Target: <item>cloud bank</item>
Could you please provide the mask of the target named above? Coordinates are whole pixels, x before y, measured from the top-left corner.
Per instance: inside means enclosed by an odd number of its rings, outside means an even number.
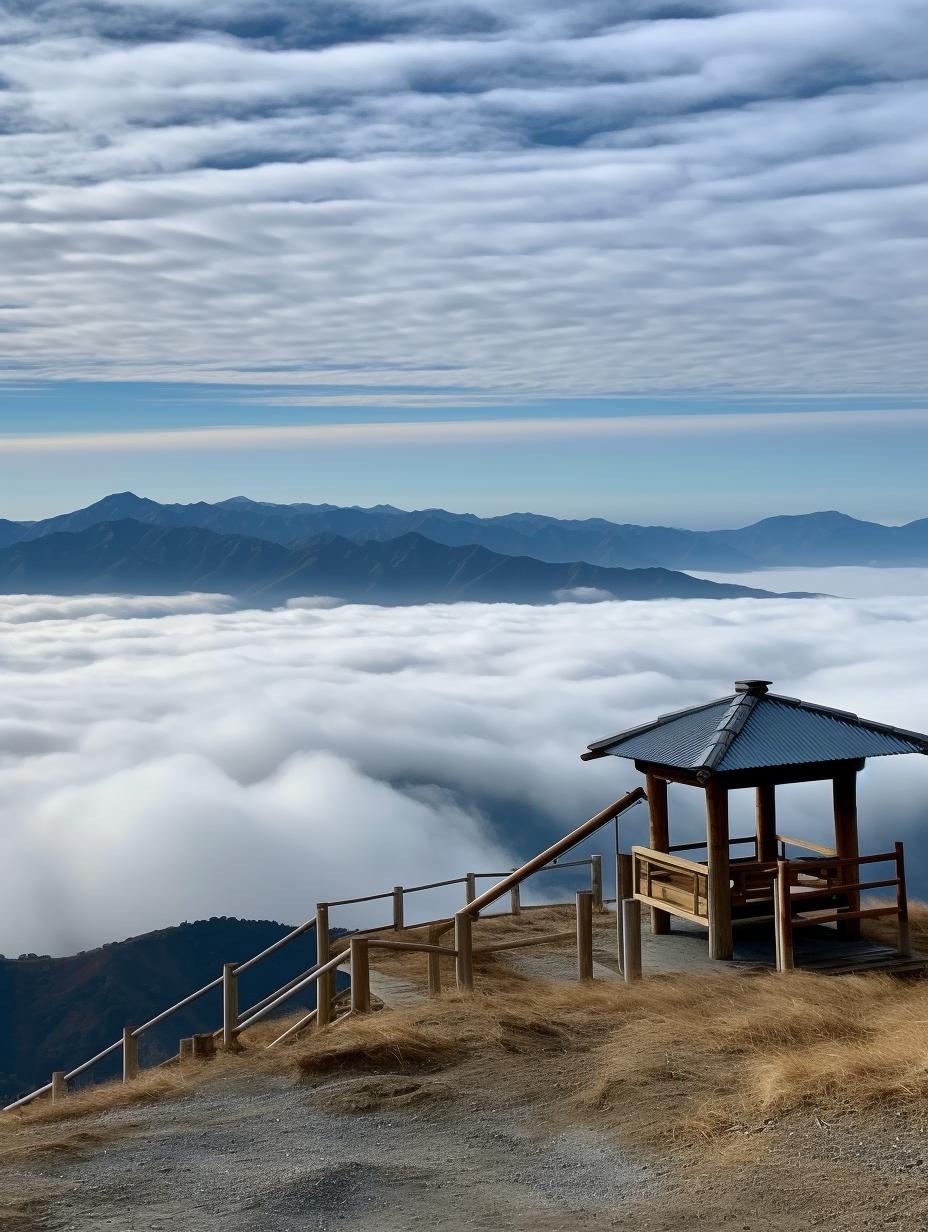
[[[723,694],[738,676],[769,676],[780,690],[919,730],[928,726],[920,678],[928,650],[928,598],[749,602],[566,603],[545,608],[469,604],[397,609],[317,605],[264,612],[231,610],[221,597],[44,599],[30,596],[0,598],[0,681],[6,701],[0,731],[0,951],[61,953],[212,913],[303,920],[318,898],[342,898],[477,871],[503,870],[617,797],[638,779],[631,765],[612,759],[582,765],[577,757],[587,743],[662,712]],[[928,761],[914,756],[873,761],[860,784],[863,842],[874,851],[901,836],[908,840],[913,892],[928,891],[928,852],[921,827],[928,812]],[[815,785],[782,792],[781,826],[811,836],[828,835],[828,792]],[[703,828],[698,793],[672,788],[675,832],[683,842]],[[750,832],[752,800],[736,792],[733,827]],[[456,891],[421,904],[426,914],[456,906]],[[645,818],[636,814],[626,825],[625,841],[642,841]],[[345,925],[379,921],[356,909],[334,918]]]
[[[0,6],[0,320],[8,375],[180,376],[213,379],[326,380],[333,400],[389,390],[409,403],[476,405],[488,390],[498,397],[678,390],[922,391],[928,374],[924,337],[925,80],[928,29],[920,0],[702,0],[592,0],[554,7],[539,0],[450,6],[439,0],[265,0],[183,4],[175,0],[6,0]]]

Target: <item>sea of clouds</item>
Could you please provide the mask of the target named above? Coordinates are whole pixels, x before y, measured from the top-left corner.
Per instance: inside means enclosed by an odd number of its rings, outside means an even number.
[[[317,898],[337,898],[485,870],[504,869],[607,804],[638,780],[632,765],[611,758],[583,765],[578,756],[589,742],[664,712],[726,694],[738,676],[769,676],[778,690],[918,730],[928,728],[923,666],[928,658],[928,598],[562,603],[545,607],[467,604],[388,609],[306,601],[273,611],[241,611],[224,597],[194,595],[173,599],[0,597],[0,675],[5,703],[0,732],[0,951],[61,954],[180,921],[220,914],[298,921],[310,914]],[[928,855],[920,828],[928,812],[928,760],[914,756],[872,761],[861,779],[862,843],[874,851],[905,837],[914,890],[928,891]],[[829,800],[826,786],[784,789],[780,828],[827,837]],[[675,835],[684,839],[701,831],[700,793],[677,787],[671,790]],[[735,793],[735,828],[751,829],[750,793]],[[623,842],[642,841],[645,820],[641,808],[625,824]],[[423,902],[422,910],[445,910],[457,901],[457,888]],[[338,914],[336,924],[372,922],[358,910]],[[611,835],[595,846],[608,852]]]

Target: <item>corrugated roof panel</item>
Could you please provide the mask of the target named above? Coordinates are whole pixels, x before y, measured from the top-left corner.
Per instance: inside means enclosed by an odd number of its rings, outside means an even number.
[[[902,735],[883,731],[824,712],[790,704],[773,697],[761,697],[743,727],[715,769],[719,771],[739,770],[765,766],[860,758],[924,751],[919,743]]]
[[[715,738],[719,725],[729,709],[732,701],[730,697],[703,708],[657,724],[608,746],[608,754],[632,759],[639,758],[679,768],[688,768],[694,765]]]

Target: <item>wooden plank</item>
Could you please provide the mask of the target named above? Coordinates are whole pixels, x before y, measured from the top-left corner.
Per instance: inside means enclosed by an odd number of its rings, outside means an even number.
[[[659,906],[674,916],[707,928],[709,923],[708,915],[704,916],[695,915],[690,911],[675,906],[663,900],[655,900],[637,892],[633,899],[647,906]]]
[[[784,835],[777,833],[775,836],[775,840],[788,846],[792,846],[826,856],[836,856],[837,852],[835,848],[816,844],[806,840]],[[769,858],[776,858],[775,854],[774,856]]]
[[[709,869],[709,864],[690,860],[685,858],[641,846],[633,846],[631,850],[633,858],[637,857],[642,860],[649,860],[659,867],[677,868],[690,873],[697,873],[702,876],[707,876]]]

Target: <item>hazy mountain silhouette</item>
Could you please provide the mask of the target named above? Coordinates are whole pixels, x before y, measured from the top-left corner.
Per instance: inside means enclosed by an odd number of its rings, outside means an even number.
[[[223,535],[241,535],[289,547],[320,535],[335,535],[358,541],[386,541],[414,533],[451,547],[478,545],[507,556],[529,556],[551,563],[586,562],[604,567],[692,569],[734,571],[770,566],[887,565],[928,565],[928,518],[897,527],[864,522],[834,511],[770,518],[740,529],[705,531],[615,523],[603,519],[567,520],[526,513],[487,518],[435,509],[404,511],[388,505],[366,508],[305,504],[280,505],[237,497],[217,503],[163,504],[128,493],[114,494],[86,508],[33,523],[0,522],[0,547],[34,540],[59,531],[74,532],[127,518],[161,527],[202,527]]]
[[[62,959],[34,956],[13,960],[0,958],[0,1098],[11,1099],[48,1081],[53,1069],[72,1068],[119,1038],[123,1027],[139,1025],[221,974],[223,962],[242,962],[278,940],[290,927],[275,922],[215,918],[153,932]],[[149,1065],[176,1053],[179,1037],[215,1030],[221,1021],[220,990],[210,993],[143,1037],[143,1063]],[[241,977],[241,1008],[249,1006],[315,963],[315,936],[310,932]],[[92,1077],[96,1079],[116,1073],[118,1057],[95,1067]],[[315,1005],[313,992],[290,1001],[289,1008]]]
[[[79,594],[106,592],[142,594],[166,594],[194,591],[223,592],[257,604],[271,604],[299,596],[330,595],[354,601],[396,604],[469,600],[489,602],[550,602],[558,593],[579,588],[631,599],[675,597],[761,597],[770,592],[709,582],[662,568],[635,569],[605,568],[581,562],[554,564],[527,557],[508,557],[474,545],[450,547],[410,532],[392,540],[358,542],[328,534],[291,547],[239,535],[222,535],[201,527],[183,526],[167,528],[127,519],[27,539],[0,550],[0,592]]]

